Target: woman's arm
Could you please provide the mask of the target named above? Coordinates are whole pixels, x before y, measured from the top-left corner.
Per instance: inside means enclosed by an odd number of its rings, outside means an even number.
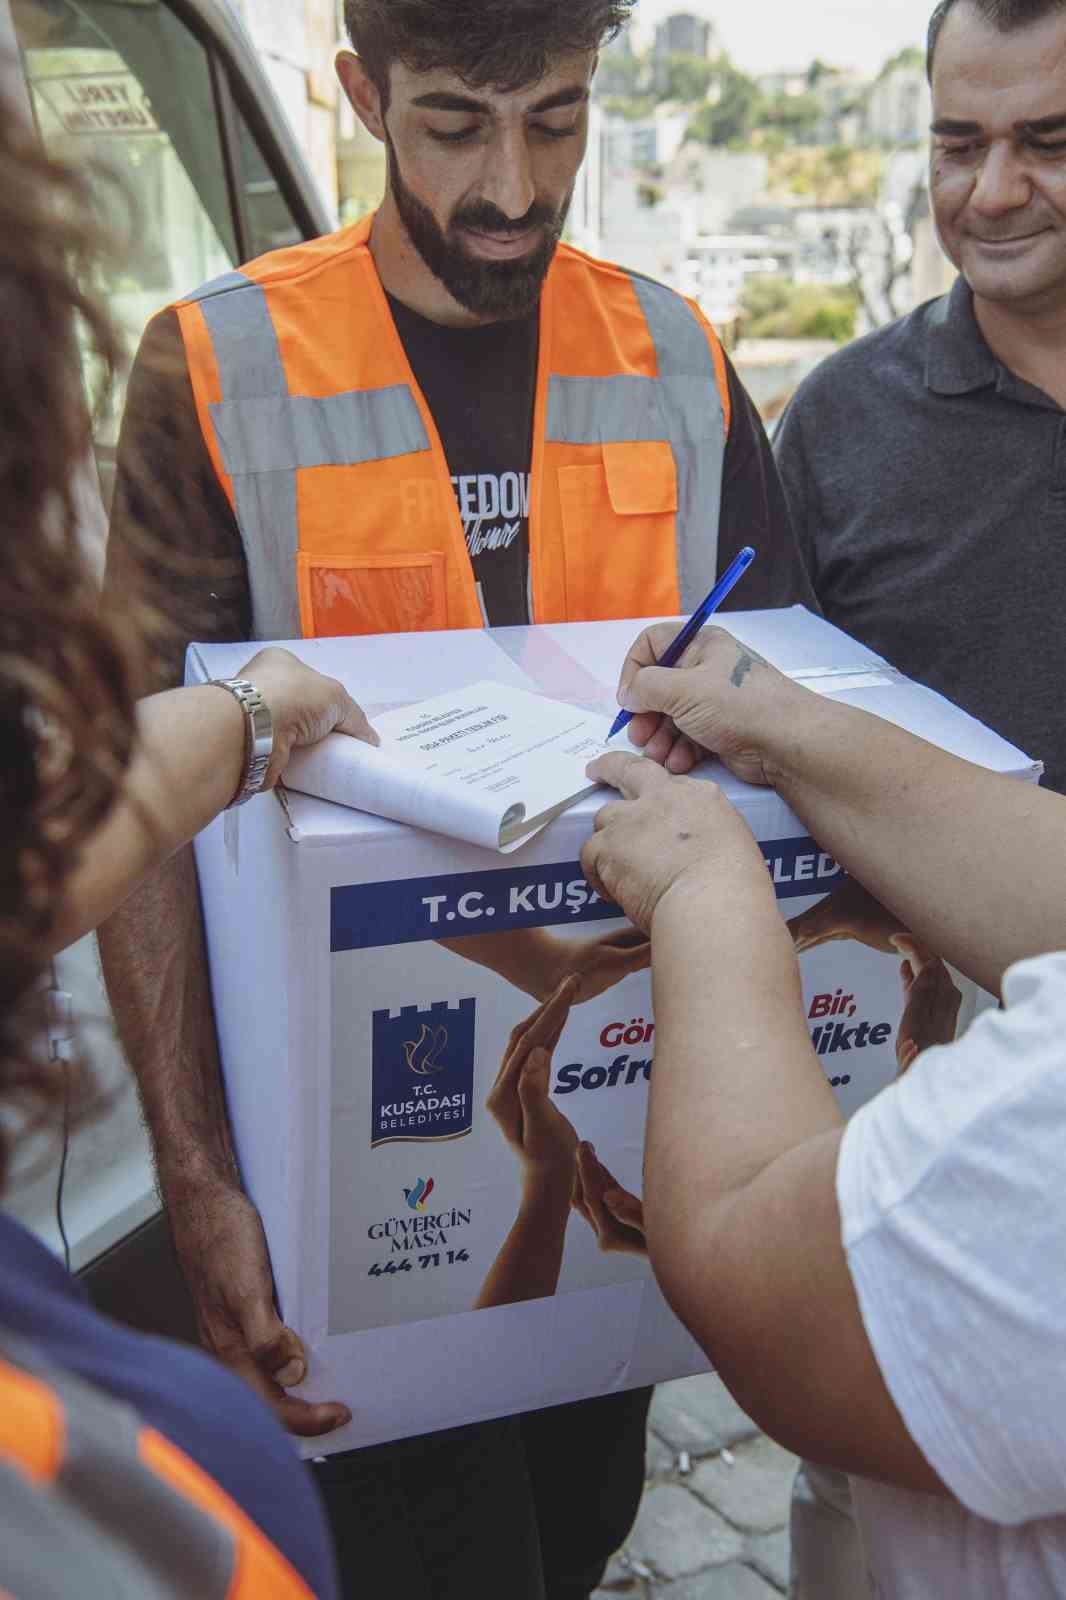
[[[246,718],[242,707],[231,693],[210,684],[156,694],[139,702],[135,751],[115,806],[85,845],[78,865],[68,882],[50,937],[52,950],[61,949],[105,920],[146,875],[197,833],[234,799],[244,770]],[[333,729],[376,742],[366,718],[341,684],[310,669],[288,652],[274,647],[259,652],[238,675],[253,681],[269,707],[273,724],[273,750],[264,788],[274,786],[294,748],[315,742]]]
[[[1049,791],[975,767],[864,711],[829,700],[791,682],[720,628],[707,628],[694,644],[684,667],[666,670],[647,666],[673,630],[649,629],[630,650],[618,695],[638,715],[629,726],[634,740],[671,771],[687,772],[702,751],[712,751],[747,782],[772,785],[820,843],[924,944],[994,993],[1008,964],[1066,945],[1066,799]]]
[[[604,808],[582,859],[592,883],[652,935],[657,1048],[650,1107],[644,1201],[651,1261],[672,1305],[712,1357],[735,1396],[771,1435],[811,1459],[912,1488],[942,1488],[894,1406],[869,1344],[842,1244],[836,1180],[841,1135],[839,1115],[807,1035],[794,952],[751,831],[713,784],[671,780],[654,763],[686,772],[702,750],[715,751],[740,778],[775,787],[819,841],[924,943],[992,989],[1013,960],[1066,945],[1066,802],[1057,796],[971,766],[874,717],[802,690],[719,629],[697,642],[698,665],[665,671],[647,665],[664,645],[654,630],[637,642],[624,670],[619,699],[640,715],[630,727],[651,761],[613,754],[592,765],[591,775],[615,784],[627,799]]]
[[[594,887],[622,905],[634,922],[652,934],[656,1048],[645,1155],[644,1212],[649,1254],[664,1295],[707,1353],[740,1403],[772,1437],[807,1458],[911,1487],[935,1491],[940,1483],[907,1431],[888,1393],[867,1340],[843,1250],[835,1187],[841,1117],[807,1033],[796,957],[758,846],[744,821],[713,784],[669,777],[650,762],[614,754],[597,762],[594,772],[620,789],[626,800],[605,806],[581,860]]]

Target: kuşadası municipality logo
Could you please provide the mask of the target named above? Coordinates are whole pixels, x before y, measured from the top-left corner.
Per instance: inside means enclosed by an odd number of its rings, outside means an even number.
[[[373,1011],[372,1064],[372,1147],[396,1141],[428,1142],[459,1138],[470,1132],[472,1120],[476,1001],[472,996],[455,1002],[440,1001],[425,1007],[405,1006],[395,1013],[385,1010]],[[413,1191],[407,1191],[410,1209],[421,1209],[409,1199]]]

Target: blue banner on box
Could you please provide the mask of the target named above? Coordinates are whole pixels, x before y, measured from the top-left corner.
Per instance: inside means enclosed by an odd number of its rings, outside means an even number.
[[[331,951],[372,948],[476,933],[499,932],[565,923],[617,919],[623,915],[618,907],[601,899],[588,884],[577,861],[547,866],[456,874],[336,887],[331,892]]]
[[[331,891],[331,952],[358,950],[472,934],[615,919],[624,915],[617,906],[600,898],[588,884],[577,861],[537,867],[513,868],[334,887]],[[762,846],[778,899],[826,892],[845,877],[836,862],[807,837],[771,841]]]

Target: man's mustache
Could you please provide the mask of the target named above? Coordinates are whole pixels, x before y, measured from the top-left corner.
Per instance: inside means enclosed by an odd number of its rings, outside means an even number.
[[[557,221],[557,211],[543,203],[535,202],[523,217],[518,219],[511,218],[487,201],[471,202],[453,214],[450,226],[471,229],[482,233],[510,237],[521,235],[537,226],[551,226]]]

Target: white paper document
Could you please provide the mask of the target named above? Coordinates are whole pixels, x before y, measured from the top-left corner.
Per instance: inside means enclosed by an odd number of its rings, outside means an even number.
[[[373,720],[382,742],[378,749],[339,733],[292,757],[283,780],[289,788],[507,853],[517,848],[556,816],[597,787],[586,776],[587,763],[608,748],[609,719],[594,712],[495,682],[480,682],[465,689],[382,714]]]

